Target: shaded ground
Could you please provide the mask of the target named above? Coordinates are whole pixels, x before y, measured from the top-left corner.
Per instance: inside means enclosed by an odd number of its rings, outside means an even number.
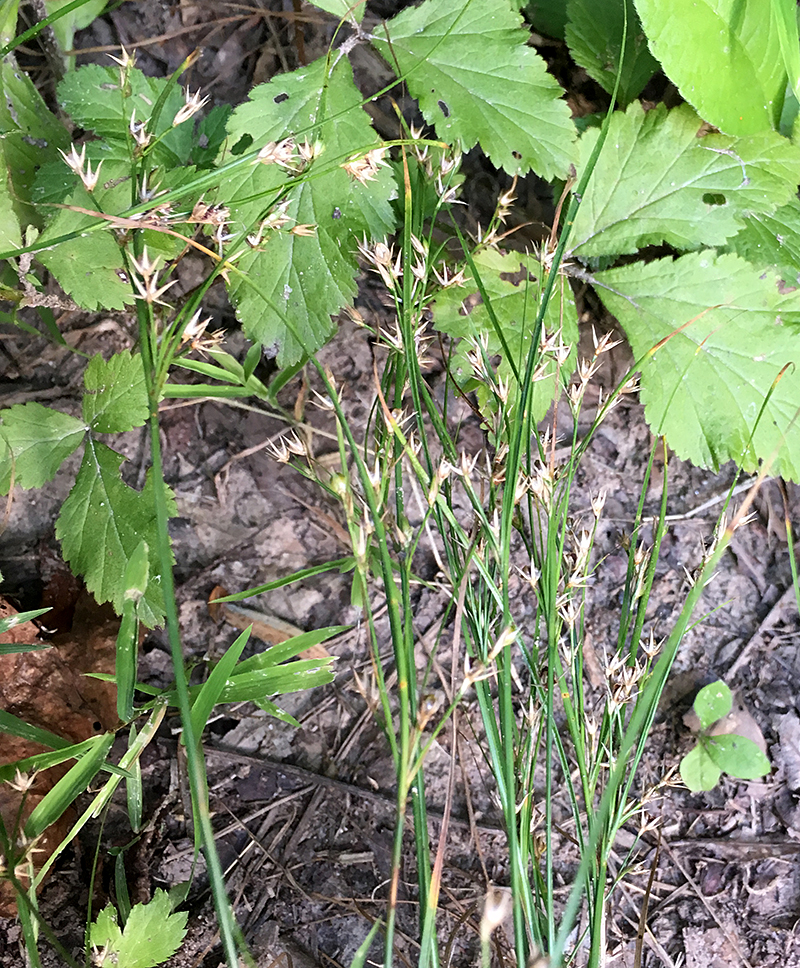
[[[662,837],[651,894],[642,963],[646,966],[800,965],[800,864],[800,668],[797,626],[784,524],[784,499],[792,522],[797,519],[798,489],[770,481],[756,501],[757,515],[737,536],[704,600],[706,616],[686,637],[644,760],[642,784],[656,783],[675,767],[692,740],[681,721],[698,686],[724,676],[762,729],[775,770],[763,783],[726,781],[708,795],[673,788],[653,806]],[[370,662],[346,576],[333,572],[251,602],[304,629],[347,623],[354,627],[329,646],[338,659],[336,683],[326,689],[288,697],[283,704],[302,724],[294,730],[249,707],[227,709],[212,725],[207,745],[212,809],[237,915],[261,965],[287,953],[295,965],[347,965],[371,924],[385,909],[393,823],[393,768],[384,737],[369,707]],[[312,485],[270,458],[266,446],[286,425],[266,412],[203,402],[164,407],[163,429],[167,477],[177,495],[179,515],[172,524],[186,656],[199,660],[218,658],[237,632],[211,619],[206,602],[215,585],[240,590],[346,553],[338,510]],[[241,102],[252,84],[297,65],[300,50],[290,11],[250,12],[217,3],[125,4],[76,39],[80,49],[162,37],[139,50],[139,65],[150,74],[170,74],[199,42],[205,50],[189,81],[220,102]],[[458,756],[459,780],[447,845],[440,929],[455,965],[476,964],[480,912],[488,883],[507,884],[504,839],[491,781],[470,727],[479,733],[478,708],[466,703],[457,751],[446,734],[433,746],[426,767],[435,848],[451,757]],[[590,594],[585,662],[592,688],[605,689],[603,655],[613,641],[627,560],[619,539],[631,526],[652,441],[639,404],[629,399],[599,430],[578,476],[573,507],[588,514],[591,497],[606,488],[608,496],[596,546],[599,564]],[[170,723],[144,760],[146,833],[126,857],[133,901],[189,877],[192,861],[186,780]],[[664,541],[649,617],[657,636],[668,632],[682,603],[689,574],[697,567],[733,473],[729,467],[716,476],[669,458],[671,531]],[[70,487],[75,458],[53,483],[38,493],[16,493],[0,555],[6,590],[33,608],[42,579],[42,546],[51,546],[55,516]],[[6,329],[0,407],[34,399],[77,414],[82,360]],[[64,945],[81,947],[96,829],[90,829],[44,889],[41,906]],[[367,333],[343,319],[338,336],[320,354],[347,388],[347,410],[361,427],[373,400],[373,359]],[[623,885],[609,914],[611,964],[632,965],[644,889],[657,853],[653,834],[641,855],[643,876]],[[71,344],[92,355],[134,345],[131,320],[67,315],[58,322]],[[213,916],[201,873],[191,895],[188,944],[169,964],[217,966]],[[415,602],[420,672],[427,663],[449,594],[419,588]],[[142,678],[166,686],[172,674],[165,637],[156,631],[143,643]],[[479,161],[467,191],[476,219],[492,208],[499,181]],[[413,847],[410,843],[401,892],[401,929],[415,934]],[[144,477],[145,439],[133,432],[118,441],[132,483]],[[325,415],[308,409],[314,452],[320,459],[336,450]],[[305,31],[305,56],[316,56],[332,36],[332,23],[314,14]],[[365,279],[357,307],[366,319],[388,318],[387,299]],[[447,687],[450,658],[446,641],[436,655],[429,690],[441,696]],[[0,920],[0,962],[17,964],[18,928]],[[557,845],[564,896],[575,872],[567,828]],[[455,410],[467,449],[480,447],[480,432],[470,410]],[[247,349],[221,297],[215,311],[221,323],[233,328],[227,348],[238,356]],[[109,816],[104,842],[127,842],[122,803]],[[514,608],[520,624],[534,612],[530,592],[520,579]],[[610,386],[630,362],[620,347],[602,377]],[[114,888],[111,863],[101,868],[97,904]],[[613,326],[587,301],[583,323]],[[434,579],[436,562],[425,548],[418,570]],[[525,207],[546,212],[537,188],[530,185]],[[435,391],[444,383],[443,367],[435,362],[428,376]],[[648,512],[658,509],[660,482],[647,495]],[[290,409],[301,389],[289,384],[283,402]],[[567,804],[558,797],[555,815],[567,819]],[[410,941],[402,949],[409,964],[416,960]],[[386,674],[393,672],[386,634]]]

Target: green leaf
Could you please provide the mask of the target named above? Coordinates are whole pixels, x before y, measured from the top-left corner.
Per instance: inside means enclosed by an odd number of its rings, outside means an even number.
[[[88,26],[102,13],[106,6],[106,0],[86,0],[86,2],[53,23],[52,28],[62,50],[72,50],[74,33]],[[48,17],[71,0],[45,0],[45,7]]]
[[[680,457],[701,466],[718,466],[731,458],[750,471],[777,452],[769,473],[795,480],[800,479],[800,423],[796,420],[800,396],[800,369],[785,366],[796,360],[800,322],[800,291],[785,292],[776,274],[759,270],[732,254],[718,255],[711,251],[600,272],[595,277],[602,300],[623,326],[638,360],[663,340],[664,344],[641,367],[641,396],[648,421],[656,433],[663,434]],[[765,400],[769,396],[764,412],[755,426]],[[747,445],[755,428],[752,445]]]
[[[121,249],[110,229],[103,229],[89,232],[85,231],[97,224],[97,217],[66,208],[60,209],[42,233],[38,241],[47,242],[68,234],[74,234],[74,238],[37,253],[37,257],[53,274],[62,288],[83,308],[94,310],[122,309],[133,302],[134,298],[125,270]],[[65,204],[91,211],[97,211],[98,202],[79,184],[68,197]],[[102,192],[96,192],[98,198],[102,199]]]
[[[451,287],[440,292],[432,305],[436,329],[461,340],[451,358],[451,370],[465,391],[476,390],[481,408],[494,407],[494,399],[481,380],[477,379],[467,353],[483,335],[488,341],[486,355],[490,358],[498,354],[502,357],[496,376],[508,382],[515,381],[515,374],[524,371],[530,344],[531,333],[538,309],[541,281],[545,274],[536,258],[515,253],[501,254],[493,249],[484,249],[473,257],[487,297],[482,296],[471,272],[465,271],[466,287]],[[559,374],[553,358],[549,359],[541,376],[534,384],[531,405],[532,419],[537,420],[544,416],[554,397],[574,369],[578,336],[577,315],[568,283],[563,278],[554,291],[544,321],[545,330],[551,334],[560,330],[562,342],[573,347]],[[499,329],[494,328],[489,308],[494,312]],[[505,353],[503,340],[510,353]]]
[[[198,168],[212,168],[219,152],[227,137],[227,124],[233,109],[230,105],[220,104],[213,107],[202,119],[198,125],[197,142],[192,149],[192,160]]]
[[[772,769],[767,757],[754,741],[746,737],[734,734],[724,734],[705,737],[702,741],[703,747],[715,765],[721,770],[736,778],[751,780],[768,774]]]
[[[297,635],[248,658],[239,663],[236,670],[236,674],[272,667],[293,658],[309,648],[322,643],[347,630],[349,626],[334,626],[314,630]]]
[[[76,124],[92,130],[101,138],[114,140],[127,145],[130,139],[129,127],[133,114],[139,122],[149,119],[154,107],[165,89],[170,83],[169,79],[149,77],[136,68],[128,71],[126,88],[120,86],[120,69],[115,66],[86,65],[68,73],[59,84],[57,92],[60,103]],[[172,84],[159,117],[150,132],[158,142],[151,150],[149,159],[157,164],[177,165],[187,163],[193,144],[192,124],[186,123],[173,128],[172,121],[185,102],[180,86]]]
[[[102,968],[152,968],[170,958],[179,948],[185,935],[188,916],[186,912],[171,913],[172,905],[169,894],[158,888],[149,904],[134,904],[123,931],[119,930],[115,909],[108,904],[90,928],[90,941],[93,947],[103,952],[104,958],[97,964]]]
[[[270,696],[300,691],[331,682],[334,678],[331,668],[333,657],[329,658],[297,660],[285,664],[234,674],[227,681],[217,700],[218,703],[224,703],[248,701],[259,702]],[[194,702],[202,687],[191,687],[190,698]]]
[[[796,191],[800,161],[800,149],[773,131],[741,138],[704,132],[699,118],[687,104],[669,111],[662,105],[647,112],[637,103],[612,117],[609,132],[575,221],[570,241],[572,253],[581,257],[632,253],[645,246],[665,242],[680,249],[720,245],[740,230],[745,216],[753,211],[766,211],[787,203]],[[587,164],[599,132],[590,128],[581,139],[579,171]]]
[[[310,0],[313,6],[332,14],[340,19],[344,19],[360,23],[363,17],[365,7],[364,3],[357,0]]]
[[[65,148],[68,142],[66,130],[49,109],[26,73],[17,67],[12,58],[0,63],[0,251],[21,245],[20,227],[24,228],[29,225],[42,226],[41,216],[31,204],[31,191],[36,171],[39,166],[57,157],[57,147]]]
[[[683,96],[705,120],[729,134],[748,135],[776,128],[782,107],[786,76],[781,49],[779,22],[771,0],[683,0],[634,0],[646,33],[650,49]]]
[[[5,733],[38,743],[46,747],[54,749],[62,749],[70,745],[68,741],[63,739],[57,735],[41,728],[32,725],[0,708],[0,733]]]
[[[114,733],[107,733],[93,738],[91,747],[45,795],[32,812],[25,824],[26,837],[36,838],[62,815],[78,795],[85,790],[102,767],[114,741]]]
[[[682,758],[680,765],[680,773],[684,783],[692,792],[708,791],[714,788],[719,781],[722,771],[716,766],[702,746],[698,744],[687,755]]]
[[[85,424],[76,418],[34,402],[26,404],[19,404],[0,412],[0,438],[6,446],[0,449],[0,493],[7,493],[13,472],[14,483],[25,489],[40,487],[53,478],[64,460],[78,448],[87,430]]]
[[[220,697],[229,677],[234,674],[234,670],[243,650],[249,639],[252,627],[249,627],[240,634],[217,663],[206,681],[201,687],[192,705],[191,716],[192,734],[197,744],[201,744],[202,734],[214,706],[220,701]]]
[[[405,10],[376,32],[374,42],[388,62],[398,70],[412,95],[417,98],[424,118],[435,127],[438,137],[467,151],[478,143],[494,164],[511,173],[524,173],[531,169],[546,179],[566,176],[574,155],[575,128],[560,85],[548,74],[544,60],[527,45],[530,35],[508,3],[495,0],[469,0],[457,4],[450,0],[427,0],[419,6]]]
[[[696,696],[693,706],[700,722],[700,727],[705,730],[718,720],[728,715],[732,707],[732,693],[726,684],[720,680],[703,687]]]
[[[761,268],[771,267],[782,273],[787,282],[794,285],[800,272],[800,200],[795,198],[772,213],[753,212],[745,217],[743,229],[729,241],[727,248]]]
[[[524,7],[526,19],[532,24],[536,31],[551,37],[564,40],[565,36],[567,19],[566,5],[564,0],[530,0]]]
[[[269,347],[278,347],[278,364],[288,366],[322,346],[335,329],[331,317],[352,300],[356,290],[357,265],[353,252],[362,236],[381,237],[393,230],[395,222],[389,202],[396,190],[390,170],[384,167],[366,185],[349,176],[342,166],[351,157],[379,146],[366,114],[360,107],[362,98],[353,82],[349,62],[343,57],[331,72],[324,57],[308,67],[275,79],[252,90],[249,101],[235,110],[228,125],[232,144],[244,139],[255,148],[293,136],[300,142],[305,138],[321,147],[322,154],[312,165],[307,176],[298,181],[278,166],[255,163],[232,174],[225,191],[233,223],[248,226],[230,245],[230,251],[240,251],[244,235],[256,231],[281,194],[287,204],[288,224],[276,231],[265,230],[261,243],[235,262],[245,277],[232,275],[229,292],[248,336]],[[313,237],[295,236],[289,230],[294,224],[310,224],[317,227]]]
[[[91,360],[84,374],[84,383],[87,391],[83,398],[83,416],[94,432],[109,433],[126,431],[142,425],[146,422],[149,411],[142,359],[139,354],[133,355],[126,349],[114,354],[107,363],[99,353]]]
[[[627,31],[618,96],[619,103],[623,107],[636,98],[660,65],[650,53],[641,23],[631,0],[568,0],[567,13],[566,40],[575,61],[609,93],[613,91],[619,69],[626,8],[627,6]]]
[[[127,486],[121,479],[120,467],[125,459],[103,444],[88,438],[83,461],[74,486],[62,507],[56,527],[56,535],[61,542],[65,558],[76,572],[84,577],[87,587],[99,602],[111,601],[116,611],[122,613],[126,588],[124,577],[128,562],[143,539],[148,543],[150,550],[150,576],[145,594],[137,606],[137,616],[142,623],[150,627],[160,623],[163,617],[163,596],[161,591],[157,533],[152,476],[150,472],[141,493]],[[171,515],[176,513],[174,499],[168,490],[168,507]]]

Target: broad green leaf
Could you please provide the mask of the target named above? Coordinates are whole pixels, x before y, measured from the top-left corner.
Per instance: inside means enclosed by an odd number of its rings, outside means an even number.
[[[618,100],[623,107],[638,96],[651,77],[659,68],[659,64],[650,53],[641,23],[631,0],[568,0],[567,11],[566,40],[575,61],[609,93],[613,92],[620,66],[626,7],[627,11],[627,31],[618,96]]]
[[[633,253],[646,245],[666,243],[681,249],[720,245],[740,230],[745,215],[753,211],[767,211],[787,203],[795,194],[800,168],[800,149],[773,131],[742,138],[708,132],[688,104],[669,111],[662,105],[647,112],[636,102],[624,113],[614,113],[606,140],[576,218],[570,241],[571,252],[581,257]],[[600,132],[590,128],[580,140],[580,170],[587,163]]]
[[[746,737],[734,734],[725,734],[706,737],[702,741],[704,748],[716,767],[734,777],[749,780],[766,775],[771,771],[771,766],[767,757],[754,741]]]
[[[34,809],[25,824],[25,835],[34,839],[57,820],[72,803],[77,796],[85,790],[102,767],[114,741],[114,733],[108,733],[92,738],[91,747],[47,793]]]
[[[421,5],[403,11],[375,32],[374,41],[387,61],[399,72],[412,95],[418,99],[422,113],[441,139],[469,151],[477,142],[493,163],[511,173],[524,173],[531,169],[544,178],[565,177],[574,156],[575,129],[561,88],[547,71],[544,60],[528,46],[529,32],[522,28],[520,15],[502,0],[426,0]]]
[[[776,27],[789,86],[793,92],[795,99],[800,99],[800,39],[798,31],[797,6],[796,0],[772,0],[773,11],[776,19]]]
[[[754,211],[745,217],[743,229],[728,242],[728,248],[758,267],[771,267],[780,272],[789,285],[794,285],[800,273],[800,200],[795,198],[772,213]]]
[[[335,329],[331,317],[354,298],[358,268],[353,252],[363,236],[380,238],[393,230],[395,222],[389,201],[396,190],[389,167],[381,168],[374,179],[362,184],[342,167],[351,157],[379,147],[367,116],[360,107],[362,97],[353,83],[349,62],[343,57],[332,71],[323,57],[307,68],[279,77],[252,90],[249,101],[235,110],[228,124],[231,145],[242,140],[256,149],[292,136],[301,144],[305,138],[322,149],[305,178],[294,179],[280,166],[256,162],[232,174],[224,190],[234,226],[247,226],[230,244],[228,252],[247,250],[235,264],[244,275],[232,274],[229,292],[248,336],[269,347],[277,347],[280,366],[290,365],[322,346]],[[261,241],[251,250],[244,241],[245,234],[258,234],[262,221],[271,213],[280,194],[286,200],[288,222],[275,232],[264,226]],[[314,225],[313,236],[295,235],[289,230],[296,225]]]
[[[698,717],[702,729],[707,729],[718,720],[728,715],[732,707],[732,698],[731,691],[723,681],[717,681],[704,687],[698,692],[693,705],[694,710]]]
[[[93,947],[103,952],[103,960],[97,962],[99,968],[153,968],[170,958],[179,948],[185,935],[188,916],[186,912],[172,913],[172,902],[168,893],[158,888],[149,904],[136,904],[132,908],[124,930],[120,931],[115,910],[111,905],[107,905],[90,928],[90,941]]]
[[[800,327],[800,291],[785,292],[775,273],[760,271],[735,255],[708,251],[600,272],[596,276],[600,297],[624,328],[637,360],[664,341],[654,355],[642,362],[641,393],[647,419],[656,433],[664,435],[680,457],[701,466],[716,467],[730,459],[740,462],[745,470],[752,470],[777,453],[769,473],[793,480],[800,480],[800,424],[796,418],[800,404],[800,369],[792,365],[798,358]],[[767,397],[764,413],[755,424]],[[751,447],[747,444],[755,428]]]
[[[62,106],[77,124],[94,131],[99,137],[127,144],[130,138],[129,127],[133,115],[138,123],[148,119],[166,86],[170,83],[168,79],[149,77],[137,69],[129,70],[128,87],[124,92],[120,85],[120,69],[116,66],[86,65],[68,73],[58,85],[58,97]],[[159,117],[151,132],[158,144],[152,149],[152,158],[158,164],[184,164],[188,161],[193,141],[192,125],[188,122],[173,128],[173,119],[184,103],[183,91],[173,83]]]
[[[53,23],[52,29],[63,51],[72,50],[74,33],[90,25],[103,11],[107,4],[107,0],[86,0],[86,2]],[[45,8],[48,16],[54,14],[70,0],[45,0]]]
[[[98,353],[90,362],[84,374],[85,393],[83,399],[83,418],[95,432],[106,433],[123,432],[142,425],[146,422],[149,411],[142,360],[139,354],[132,355],[128,349],[114,354],[107,363]]]
[[[46,242],[74,232],[74,238],[37,253],[37,257],[53,274],[61,287],[83,308],[94,310],[123,309],[135,300],[127,279],[120,247],[111,230],[106,228],[90,232],[85,231],[96,225],[98,217],[62,207],[42,233],[39,242]],[[68,197],[65,204],[91,211],[97,211],[97,203],[80,183]]]
[[[344,20],[359,22],[362,20],[365,7],[365,0],[310,0],[313,6],[332,14]]]
[[[198,143],[192,147],[192,160],[198,168],[211,168],[215,163],[219,152],[227,137],[227,123],[233,108],[225,103],[213,107],[202,119],[198,125],[197,135]]]
[[[217,700],[218,703],[249,701],[258,702],[270,696],[300,691],[331,682],[334,677],[330,667],[333,661],[332,656],[328,658],[296,660],[285,664],[232,675],[226,683]],[[190,698],[194,702],[202,687],[191,687]]]
[[[647,36],[650,49],[683,96],[704,119],[728,134],[748,135],[776,128],[782,107],[786,76],[781,49],[779,22],[772,0],[670,0],[634,0]]]
[[[150,627],[160,623],[163,616],[163,597],[160,585],[160,570],[152,477],[149,473],[141,493],[127,486],[121,479],[120,467],[125,458],[103,444],[88,437],[83,461],[74,486],[62,507],[56,527],[56,535],[61,542],[65,558],[76,572],[84,577],[87,587],[99,602],[111,601],[116,611],[122,613],[126,588],[124,578],[129,559],[143,539],[148,543],[150,550],[150,577],[145,595],[137,604],[137,616],[142,623]],[[169,514],[177,513],[170,491],[168,492]]]
[[[565,0],[529,0],[523,7],[526,18],[533,26],[535,30],[547,36],[563,40],[565,39],[567,16]]]
[[[456,345],[450,364],[452,373],[466,391],[476,390],[481,408],[493,406],[493,398],[481,379],[477,379],[467,354],[479,339],[486,338],[486,357],[502,356],[496,375],[508,384],[524,372],[530,345],[530,336],[537,315],[541,280],[545,274],[536,258],[516,253],[502,254],[491,248],[475,254],[474,260],[490,306],[497,320],[499,332],[495,329],[486,303],[471,273],[465,272],[466,286],[448,288],[439,293],[432,305],[436,329],[462,341]],[[569,286],[564,278],[553,292],[544,321],[545,331],[550,334],[560,333],[563,343],[573,348],[559,372],[554,360],[550,357],[540,378],[534,384],[531,406],[532,418],[537,420],[544,416],[554,397],[574,369],[578,336],[577,315]],[[504,352],[503,339],[510,353]]]
[[[0,64],[0,251],[18,247],[21,243],[20,229],[29,225],[42,226],[41,216],[31,204],[31,191],[37,167],[56,157],[57,148],[67,146],[67,135],[65,129],[52,114],[28,76],[10,59]]]
[[[0,439],[6,446],[0,446],[0,493],[7,493],[13,475],[13,482],[25,489],[40,487],[53,478],[64,460],[78,448],[87,429],[82,420],[33,402],[26,404],[19,404],[0,412]]]
[[[719,781],[722,771],[716,766],[702,746],[698,744],[687,755],[682,758],[680,765],[680,773],[684,783],[693,792],[709,791],[715,787]]]

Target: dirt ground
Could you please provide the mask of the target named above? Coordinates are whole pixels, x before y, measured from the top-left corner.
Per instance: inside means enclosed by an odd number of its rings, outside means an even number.
[[[797,521],[800,493],[793,485],[771,480],[760,491],[755,519],[737,534],[703,600],[703,618],[686,637],[648,745],[642,785],[662,780],[692,743],[682,718],[699,686],[724,677],[764,735],[774,771],[762,782],[723,781],[711,794],[693,794],[676,785],[652,806],[662,837],[649,834],[640,850],[641,875],[622,883],[608,912],[609,965],[633,966],[645,885],[655,862],[642,960],[644,967],[800,966],[800,667],[797,618],[784,520]],[[249,706],[227,708],[212,722],[206,746],[214,822],[236,914],[259,965],[347,966],[372,924],[385,910],[394,817],[394,773],[387,743],[363,693],[371,671],[365,636],[351,605],[348,576],[332,572],[248,602],[304,630],[339,624],[353,626],[328,646],[337,657],[335,682],[327,688],[285,697],[282,705],[302,723],[295,730]],[[346,554],[339,512],[316,487],[270,457],[267,447],[286,427],[266,410],[204,401],[165,405],[162,424],[167,479],[176,492],[179,514],[171,524],[186,658],[200,662],[218,657],[238,633],[230,624],[212,620],[206,602],[215,585],[235,592]],[[217,103],[240,103],[251,86],[318,54],[332,37],[333,21],[310,12],[301,49],[290,3],[147,2],[123,4],[75,38],[83,60],[102,60],[107,45],[137,46],[138,65],[151,75],[169,75],[198,44],[204,51],[189,80]],[[489,884],[508,883],[501,815],[489,775],[471,733],[480,729],[476,703],[466,702],[457,750],[444,733],[426,761],[433,847],[437,844],[451,758],[457,756],[468,784],[459,783],[447,843],[439,929],[453,967],[477,964],[481,905]],[[652,441],[639,404],[634,398],[612,414],[593,441],[575,484],[575,514],[590,514],[590,498],[604,488],[608,496],[596,543],[597,572],[590,590],[584,662],[592,689],[604,689],[601,657],[613,640],[627,561],[620,539],[631,526]],[[126,856],[133,901],[188,878],[193,856],[185,774],[177,748],[175,722],[167,722],[144,758],[146,832]],[[729,466],[714,475],[673,458],[669,458],[669,531],[664,541],[648,619],[658,636],[670,631],[734,474]],[[43,560],[56,545],[52,527],[78,466],[74,456],[53,483],[36,492],[16,493],[0,548],[3,591],[26,609],[40,604]],[[83,360],[7,327],[2,329],[0,407],[35,400],[77,414]],[[91,827],[62,859],[40,897],[42,910],[65,947],[80,950],[98,827]],[[348,413],[362,427],[374,395],[372,352],[366,331],[343,319],[337,336],[320,354],[346,388]],[[220,965],[212,908],[200,863],[189,899],[189,935],[171,967]],[[132,319],[65,313],[59,323],[69,343],[92,355],[135,345]],[[424,669],[447,602],[445,594],[419,587],[414,601],[420,670]],[[143,644],[140,676],[154,685],[168,686],[172,675],[166,635],[157,629]],[[475,159],[467,192],[476,215],[492,208],[500,182]],[[401,931],[413,936],[416,917],[413,846],[410,842],[401,888]],[[146,452],[144,431],[118,439],[130,483],[143,480]],[[365,278],[356,306],[367,320],[389,315],[388,297]],[[228,351],[241,356],[247,349],[222,292],[210,309],[229,332]],[[18,926],[0,918],[0,964],[20,965]],[[325,413],[308,411],[317,457],[335,451]],[[127,843],[123,803],[113,806],[102,835],[107,846]],[[575,869],[567,830],[556,846],[563,865],[557,890],[566,897]],[[615,325],[588,295],[582,304],[584,326],[604,330]],[[463,446],[477,450],[481,435],[473,414],[463,407]],[[534,602],[520,579],[514,606],[520,623],[533,614]],[[95,905],[113,891],[113,864],[101,867]],[[623,346],[609,360],[608,384],[629,365]],[[537,184],[522,187],[527,208],[547,209]],[[661,496],[658,476],[647,494],[647,511],[656,512]],[[419,561],[422,575],[435,577],[435,562],[429,549]],[[428,376],[435,391],[444,382],[443,367],[435,363]],[[402,941],[402,962],[416,963],[411,939]],[[373,17],[392,13],[389,2],[369,5]],[[510,963],[511,949],[500,940],[497,964]],[[300,387],[288,385],[283,402],[291,408]],[[567,803],[557,796],[556,817],[567,819]],[[435,662],[431,690],[445,688]],[[447,643],[435,659],[448,668]],[[386,670],[393,668],[386,634]]]

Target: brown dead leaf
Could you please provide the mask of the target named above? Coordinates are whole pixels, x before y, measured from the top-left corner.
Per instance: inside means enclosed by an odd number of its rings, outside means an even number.
[[[85,677],[86,672],[113,673],[119,620],[110,608],[98,606],[85,591],[77,602],[72,629],[50,639],[51,649],[0,656],[0,708],[33,725],[54,733],[71,742],[79,742],[116,726],[116,689],[112,684]],[[69,762],[36,775],[26,795],[7,784],[0,785],[0,815],[9,834],[22,827],[34,808],[71,766]],[[35,863],[38,868],[66,835],[72,820],[69,811],[46,832],[36,845]],[[44,751],[40,744],[3,734],[0,764],[5,765]],[[0,643],[38,642],[39,629],[32,623],[25,623],[0,636]],[[16,909],[13,890],[7,882],[0,885],[0,916],[14,916]],[[16,610],[0,597],[0,617],[16,614]]]

